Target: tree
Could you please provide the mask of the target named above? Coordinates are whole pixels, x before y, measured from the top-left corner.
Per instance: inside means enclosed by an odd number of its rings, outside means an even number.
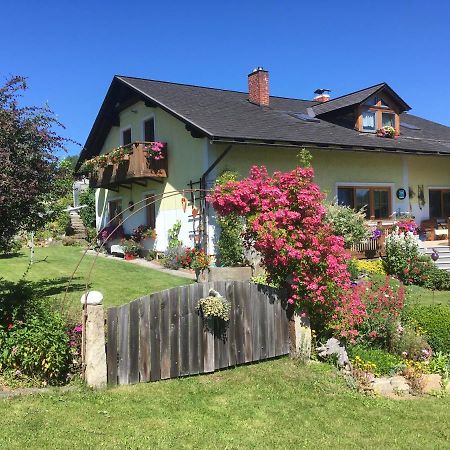
[[[52,210],[52,203],[62,195],[67,186],[61,179],[61,172],[58,168],[56,152],[65,149],[65,144],[69,140],[58,135],[55,129],[62,126],[48,107],[20,106],[19,101],[22,94],[27,88],[25,78],[16,76],[9,79],[0,89],[0,249],[4,251],[10,247],[14,237],[20,232],[26,230],[37,230],[58,213]]]

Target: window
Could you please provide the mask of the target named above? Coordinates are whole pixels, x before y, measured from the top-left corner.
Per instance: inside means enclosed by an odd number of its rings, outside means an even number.
[[[154,121],[154,117],[149,119],[145,120],[143,124],[143,138],[144,142],[151,142],[155,141]]]
[[[395,114],[391,113],[387,113],[383,112],[382,115],[382,125],[383,127],[388,126],[395,128]]]
[[[121,221],[122,205],[122,200],[120,199],[115,199],[117,200],[112,200],[108,202],[108,211],[109,221],[111,221],[109,225],[115,226],[119,225],[120,219]]]
[[[122,145],[126,145],[131,144],[132,140],[131,128],[129,128],[122,131]]]
[[[396,129],[397,133],[399,130],[399,120],[398,116],[386,102],[385,100],[377,96],[373,96],[365,101],[363,105],[359,107],[359,112],[357,112],[358,119],[356,128],[360,131],[374,133],[381,128],[386,126],[390,126]]]
[[[363,125],[363,130],[366,131],[376,131],[375,123],[376,119],[376,113],[371,111],[366,111],[362,113]]]
[[[145,196],[146,204],[146,225],[150,226],[154,230],[156,226],[156,208],[155,201],[156,197],[154,194],[150,194]]]
[[[365,207],[366,214],[366,218],[371,220],[378,219],[385,219],[389,217],[391,213],[391,207],[390,203],[391,199],[391,191],[390,187],[362,187],[351,186],[347,187],[338,187],[338,204],[345,205],[357,210]]]
[[[429,189],[429,206],[430,204],[429,212],[430,218],[446,218],[450,217],[450,189]]]

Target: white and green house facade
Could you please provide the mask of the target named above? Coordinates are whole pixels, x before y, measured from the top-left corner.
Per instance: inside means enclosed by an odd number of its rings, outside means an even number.
[[[269,96],[269,75],[264,69],[257,69],[248,76],[249,89],[247,93],[120,76],[114,77],[79,159],[78,168],[87,160],[106,154],[123,145],[134,148],[125,164],[115,164],[92,172],[90,179],[96,190],[97,228],[102,229],[112,217],[121,212],[125,234],[142,224],[156,229],[156,238],[146,240],[146,248],[164,252],[168,242],[167,232],[177,220],[181,221],[180,239],[189,247],[200,241],[211,255],[215,253],[214,244],[217,233],[213,211],[206,207],[199,194],[191,195],[190,188],[209,188],[224,170],[234,170],[245,176],[252,165],[266,165],[269,171],[289,171],[296,165],[299,149],[306,148],[312,153],[317,182],[330,199],[336,198],[342,203],[358,208],[366,205],[367,220],[389,222],[398,213],[411,212],[418,224],[427,219],[446,220],[450,215],[450,128],[410,114],[408,105],[388,84],[383,83],[331,100],[325,90],[318,90],[314,101]],[[148,159],[145,150],[154,141],[165,143],[163,160]],[[127,208],[134,204],[133,212]]]

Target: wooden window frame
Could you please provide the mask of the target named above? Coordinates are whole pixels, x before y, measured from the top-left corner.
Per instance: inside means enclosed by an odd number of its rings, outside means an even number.
[[[149,204],[148,200],[151,199],[155,200],[157,195],[156,192],[151,191],[143,194],[145,202],[145,211],[146,225],[150,226],[153,229],[157,228],[156,227],[156,202]]]
[[[428,200],[430,205],[429,210],[429,212],[431,208],[430,197],[430,192],[433,191],[440,191],[440,205],[441,213],[444,214],[444,207],[443,194],[446,193],[450,193],[450,188],[429,188],[428,191]],[[431,215],[430,214],[430,219],[437,218],[435,219],[440,219],[447,218],[443,215],[440,217],[431,217]]]
[[[133,141],[133,136],[132,129],[131,125],[129,125],[120,129],[120,136],[121,146],[126,145],[124,142],[124,133],[129,130],[130,132],[130,143],[134,142]]]
[[[395,126],[394,126],[396,133],[400,133],[400,120],[398,112],[391,108],[392,107],[382,105],[382,101],[389,103],[382,97],[377,97],[376,105],[368,105],[362,104],[357,106],[357,112],[356,114],[357,118],[356,127],[358,131],[365,133],[376,133],[382,126],[382,113],[390,113],[394,115],[394,120]],[[375,112],[375,130],[363,130],[363,121],[362,114],[366,111]]]
[[[356,189],[365,189],[369,190],[369,206],[368,204],[369,220],[378,220],[389,219],[392,214],[392,191],[391,186],[387,186],[353,185],[338,185],[336,193],[338,194],[339,189],[353,189],[353,205],[356,205]],[[386,217],[375,218],[375,210],[374,199],[375,201],[374,192],[377,191],[388,191],[388,216]]]
[[[110,226],[117,226],[119,221],[122,217],[123,211],[123,200],[120,196],[119,198],[115,198],[108,200],[108,221]],[[116,218],[116,219],[111,222],[113,218],[112,216],[111,218],[111,203],[119,203],[120,209],[120,213]]]
[[[156,140],[156,122],[155,115],[153,114],[150,115],[143,118],[141,123],[142,137],[142,141],[145,142],[146,142],[145,133],[145,123],[150,120],[153,120],[153,134],[155,142]]]

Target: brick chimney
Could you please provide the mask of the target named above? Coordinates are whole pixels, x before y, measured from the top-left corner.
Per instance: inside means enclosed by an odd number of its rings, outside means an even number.
[[[258,105],[263,106],[269,106],[269,73],[260,66],[252,71],[248,76],[249,101]]]

